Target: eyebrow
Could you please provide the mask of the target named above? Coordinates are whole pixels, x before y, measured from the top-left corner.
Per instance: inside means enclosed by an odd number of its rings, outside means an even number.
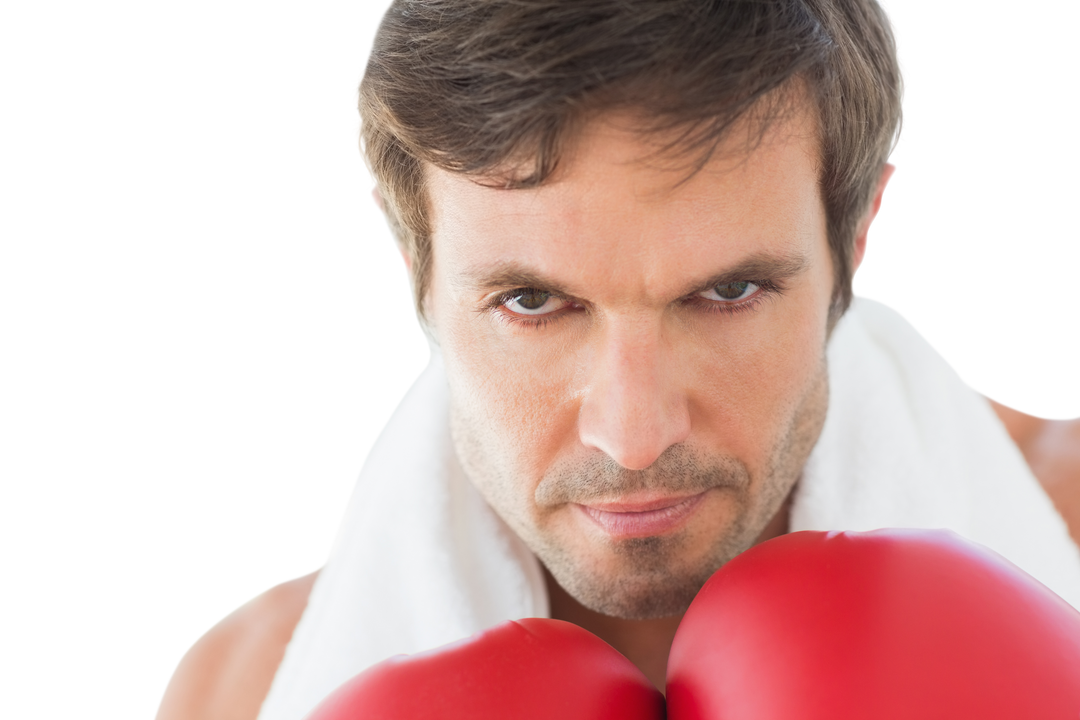
[[[809,259],[802,253],[793,253],[789,255],[780,255],[769,253],[757,253],[746,258],[734,266],[710,277],[704,282],[694,285],[683,295],[688,295],[721,285],[741,281],[759,282],[764,281],[780,282],[796,276],[805,271],[809,265]]]
[[[770,253],[754,253],[735,265],[707,278],[689,282],[679,297],[684,297],[716,286],[739,281],[773,281],[778,282],[794,277],[805,271],[809,265],[808,257],[800,253],[785,255]],[[474,290],[485,291],[500,289],[532,288],[572,297],[579,294],[570,291],[558,280],[533,271],[515,262],[503,262],[461,274],[455,284]]]

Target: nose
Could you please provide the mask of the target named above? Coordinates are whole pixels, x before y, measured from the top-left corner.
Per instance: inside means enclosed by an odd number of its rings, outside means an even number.
[[[674,349],[665,345],[660,326],[610,327],[599,342],[588,369],[589,381],[581,405],[578,423],[580,440],[585,446],[601,450],[625,469],[638,470],[647,468],[669,447],[686,439],[690,432],[690,416],[686,394],[680,382],[680,369]]]

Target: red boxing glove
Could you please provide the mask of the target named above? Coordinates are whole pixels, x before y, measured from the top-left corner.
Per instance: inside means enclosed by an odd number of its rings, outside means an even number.
[[[885,530],[866,533],[793,533],[756,546],[731,561],[706,583],[682,620],[669,656],[667,683],[669,720],[880,720],[1080,718],[1080,614],[1052,592],[998,556],[944,531]]]
[[[663,720],[664,704],[663,697],[631,662],[599,638],[573,624],[555,620],[525,619],[504,623],[466,639],[435,650],[408,656],[395,656],[366,670],[336,690],[309,715],[307,720],[540,720]]]

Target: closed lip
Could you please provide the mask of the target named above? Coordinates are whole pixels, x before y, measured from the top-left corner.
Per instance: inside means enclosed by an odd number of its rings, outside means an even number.
[[[700,492],[695,495],[684,495],[678,498],[667,497],[663,498],[632,498],[606,503],[581,503],[581,506],[602,513],[646,513],[656,510],[662,510],[666,507],[671,507],[701,497],[705,492]]]
[[[706,493],[704,492],[692,496],[627,498],[611,502],[582,504],[578,506],[587,517],[606,533],[616,539],[653,536],[670,532],[680,526],[695,510]]]

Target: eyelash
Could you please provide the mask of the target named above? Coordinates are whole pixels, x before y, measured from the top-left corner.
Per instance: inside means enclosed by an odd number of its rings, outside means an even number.
[[[485,303],[482,312],[489,312],[495,315],[501,321],[508,324],[538,329],[538,330],[566,314],[562,312],[551,313],[544,315],[512,315],[508,312],[504,312],[500,309],[502,305],[518,297],[531,293],[544,293],[541,289],[534,287],[518,287],[499,294]],[[552,294],[553,299],[559,297]]]
[[[566,300],[571,304],[569,308],[541,316],[528,316],[515,314],[502,310],[505,303],[523,294],[530,292],[543,292],[537,288],[516,288],[497,295],[483,305],[482,311],[492,313],[501,321],[510,325],[539,330],[562,317],[567,310],[582,307],[572,301]],[[760,289],[754,296],[741,302],[728,304],[713,302],[694,296],[686,298],[682,301],[682,305],[692,305],[710,313],[723,313],[731,316],[755,310],[764,301],[783,292],[783,288],[776,282],[769,280],[749,280]]]

